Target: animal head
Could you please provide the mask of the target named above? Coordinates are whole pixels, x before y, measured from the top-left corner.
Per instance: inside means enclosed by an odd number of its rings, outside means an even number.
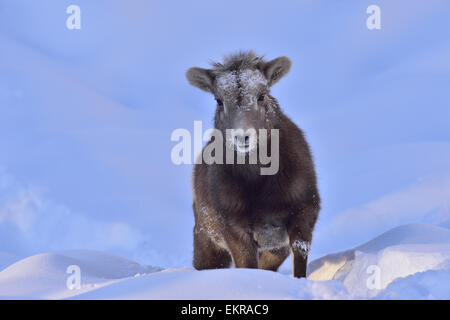
[[[277,101],[270,94],[270,88],[289,72],[291,65],[290,59],[283,56],[268,62],[251,51],[243,52],[225,57],[223,63],[213,63],[211,69],[206,69],[195,67],[191,68],[187,71],[186,76],[190,84],[212,94],[216,101],[215,127],[224,133],[228,129],[234,129],[237,134],[233,136],[232,144],[237,152],[247,152],[251,151],[255,136],[249,135],[250,130],[269,129],[274,128],[279,108]]]

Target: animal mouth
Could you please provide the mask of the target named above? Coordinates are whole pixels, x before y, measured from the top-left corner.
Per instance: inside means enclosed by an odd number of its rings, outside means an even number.
[[[236,151],[244,153],[249,151],[250,149],[250,144],[249,137],[247,136],[243,139],[239,139],[238,137],[234,137],[234,143],[235,149]]]
[[[239,138],[235,136],[234,139],[234,147],[237,152],[243,153],[247,153],[253,150],[256,143],[257,142],[252,140],[249,136],[245,136],[244,138]]]

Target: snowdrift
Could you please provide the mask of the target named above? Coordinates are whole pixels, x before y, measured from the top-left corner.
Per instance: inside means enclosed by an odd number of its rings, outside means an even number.
[[[316,281],[338,280],[343,283],[353,297],[361,298],[382,297],[403,298],[402,293],[400,292],[390,294],[386,292],[380,293],[395,281],[395,288],[413,286],[420,277],[408,277],[415,274],[436,270],[448,270],[450,255],[450,230],[437,226],[421,224],[408,224],[390,230],[360,246],[353,249],[325,256],[310,263],[308,267],[308,279]],[[441,298],[450,297],[450,278],[444,281],[437,281],[436,289],[439,293],[435,296],[429,294],[433,289],[434,285],[427,286],[423,284],[424,288],[413,294],[406,294],[404,298]],[[427,277],[434,275],[445,278],[447,271],[442,272],[431,272]],[[441,293],[438,288],[444,288]],[[431,284],[428,280],[427,284]]]
[[[354,249],[325,256],[310,263],[308,279],[296,279],[289,275],[262,270],[234,269],[196,271],[191,268],[170,269],[162,270],[156,267],[146,266],[112,255],[97,251],[79,250],[40,254],[26,258],[9,266],[0,272],[0,298],[7,299],[25,298],[34,299],[246,299],[361,299],[369,298],[382,299],[450,299],[450,230],[442,227],[422,224],[411,224],[395,228]],[[68,276],[67,268],[72,265],[79,266],[81,274],[81,288],[71,288],[67,285]]]

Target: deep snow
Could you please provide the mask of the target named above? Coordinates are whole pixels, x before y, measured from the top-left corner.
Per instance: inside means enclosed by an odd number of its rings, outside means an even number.
[[[356,299],[374,298],[380,299],[450,299],[450,230],[436,226],[420,224],[412,224],[395,228],[354,249],[326,256],[310,263],[308,279],[299,279],[277,272],[247,269],[228,269],[197,271],[189,267],[163,270],[155,267],[141,265],[117,256],[95,251],[80,250],[41,254],[32,256],[13,264],[0,272],[0,298],[7,299],[25,298],[62,299],[66,298],[81,299]],[[68,289],[67,278],[71,275],[65,272],[70,265],[79,265],[81,272],[81,288]],[[368,272],[370,266],[380,269],[380,287],[374,287],[367,283],[373,272]]]

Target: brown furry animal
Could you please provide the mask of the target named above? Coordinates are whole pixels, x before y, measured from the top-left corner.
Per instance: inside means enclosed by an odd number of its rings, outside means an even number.
[[[223,63],[214,63],[212,69],[192,68],[187,71],[186,76],[190,84],[213,94],[217,102],[217,106],[214,120],[215,128],[225,133],[226,129],[234,128],[279,129],[279,168],[277,173],[272,175],[261,175],[259,169],[264,166],[260,160],[255,164],[209,164],[203,163],[195,165],[193,175],[193,207],[195,216],[193,265],[198,270],[230,267],[233,261],[236,268],[258,268],[276,271],[292,250],[293,256],[293,276],[298,277],[305,277],[308,257],[313,231],[320,208],[320,202],[314,166],[310,150],[302,131],[282,112],[276,99],[271,96],[269,91],[271,86],[279,81],[290,70],[291,62],[287,57],[280,57],[268,62],[251,51],[228,56]],[[242,136],[232,141],[224,140],[223,147],[238,153],[250,154],[248,137]],[[268,143],[273,143],[269,134]]]

